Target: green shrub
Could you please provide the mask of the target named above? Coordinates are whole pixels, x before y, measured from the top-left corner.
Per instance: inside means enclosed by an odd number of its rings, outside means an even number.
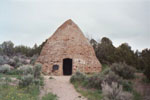
[[[122,78],[115,74],[114,72],[110,71],[105,75],[104,76],[104,80],[103,81],[110,85],[111,85],[113,81],[114,82],[121,84],[122,82]]]
[[[10,70],[11,66],[7,64],[5,64],[1,66],[0,69],[0,73],[8,73]]]
[[[38,85],[43,86],[44,84],[44,79],[45,78],[41,77],[37,79],[32,80],[34,81],[32,82],[36,85]]]
[[[99,73],[105,75],[106,75],[111,71],[110,67],[108,68],[104,68],[106,69],[102,70],[103,71]]]
[[[85,80],[86,79],[86,75],[85,75],[82,73],[78,71],[73,75],[72,76],[70,80],[71,83],[76,82],[80,82]]]
[[[98,74],[96,74],[88,78],[88,85],[87,85],[89,88],[102,89],[101,83],[102,84],[104,82],[105,82],[111,85],[113,83],[111,82],[116,82],[120,84],[122,83],[122,78],[121,78],[113,72],[112,71],[108,69],[109,70],[105,70],[105,72]]]
[[[39,79],[40,79],[40,85],[43,86],[44,84],[44,77],[41,76]]]
[[[27,62],[28,59],[27,58],[22,56],[23,55],[18,55],[16,56],[15,56],[9,59],[9,65],[13,66],[14,68],[18,68],[20,66],[29,64],[28,60]]]
[[[0,56],[0,65],[6,64],[6,61],[3,56]]]
[[[2,80],[1,78],[1,84],[0,85],[1,85],[5,88],[7,88],[10,82],[11,82],[11,78],[10,78],[6,76],[6,78],[5,76]]]
[[[36,63],[33,69],[34,71],[34,78],[39,78],[41,74],[41,67],[42,65],[38,63],[37,65]]]
[[[9,62],[10,58],[8,56],[4,55],[0,55],[0,65],[9,64]]]
[[[15,64],[15,68],[19,68],[18,67],[23,65],[22,62],[18,62]]]
[[[0,100],[39,100],[39,95],[40,91],[38,86],[32,85],[30,87],[22,88],[18,88],[17,86],[11,85],[7,85],[7,87],[3,86],[5,85],[0,85]]]
[[[133,93],[133,100],[149,100],[149,98],[146,98],[146,95],[145,98],[138,92],[134,90],[133,89],[132,95]]]
[[[23,65],[21,60],[18,56],[14,56],[12,59],[11,61],[10,59],[10,65],[15,66],[13,67],[17,68],[22,65]]]
[[[113,65],[112,63],[111,70],[113,71],[118,75],[124,78],[125,79],[133,79],[135,77],[134,72],[135,74],[135,69],[131,66],[128,65],[124,63],[114,63]]]
[[[132,94],[127,92],[124,92],[122,88],[122,86],[117,83],[114,82],[110,85],[106,83],[103,83],[102,86],[102,91],[104,98],[103,96],[103,100],[132,100]]]
[[[150,81],[150,65],[147,65],[145,68],[144,73],[149,81]]]
[[[31,65],[24,65],[18,68],[18,70],[19,70],[21,74],[25,75],[29,74],[33,74],[33,66]]]
[[[123,87],[124,92],[125,91],[132,92],[133,90],[132,83],[130,81],[124,80],[125,81],[121,81],[123,82],[121,83]]]
[[[38,55],[35,55],[31,58],[30,63],[30,64],[34,65],[36,61],[36,60],[38,57]]]
[[[43,85],[44,84],[43,79],[43,77],[41,77],[41,64],[36,64],[35,66],[29,65],[25,65],[21,66],[18,70],[19,70],[21,75],[22,75],[20,79],[18,80],[20,80],[19,84],[21,87],[25,87],[31,85],[29,84],[33,84],[38,85],[36,86]]]
[[[12,66],[15,66],[15,60],[10,58],[8,64]]]
[[[144,77],[142,80],[143,83],[148,83],[149,84],[150,83],[150,79],[147,78],[149,77]]]
[[[88,83],[87,87],[90,88],[92,88],[101,89],[101,85],[104,79],[104,75],[100,74],[96,74],[88,78]]]
[[[40,79],[34,79],[33,82],[35,85],[39,85],[41,81]]]
[[[19,75],[20,73],[20,71],[16,69],[13,69],[11,70],[6,74],[11,75]]]
[[[47,94],[41,98],[43,99],[41,100],[58,100],[56,95],[52,94],[53,93],[49,93]]]
[[[30,85],[33,81],[34,78],[33,75],[30,74],[22,76],[19,82],[19,86],[21,87],[25,87]]]

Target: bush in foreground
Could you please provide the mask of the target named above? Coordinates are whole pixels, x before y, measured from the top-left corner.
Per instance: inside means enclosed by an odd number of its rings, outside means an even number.
[[[28,86],[32,83],[34,78],[33,75],[29,74],[28,75],[22,76],[19,82],[19,86],[24,87]]]
[[[86,79],[86,75],[85,75],[82,73],[78,71],[71,77],[70,81],[71,83],[76,82],[80,82],[85,80]]]
[[[102,86],[102,92],[104,97],[103,100],[132,100],[132,94],[131,94],[128,92],[124,92],[121,85],[117,85],[119,84],[114,82],[110,85],[106,83],[103,83]]]
[[[110,85],[114,82],[119,83],[117,84],[121,84],[123,80],[121,80],[123,79],[114,73],[115,72],[110,71],[105,75],[104,76],[104,80],[103,81]]]
[[[88,81],[87,87],[89,88],[93,88],[100,89],[102,88],[101,85],[104,79],[104,75],[100,74],[96,74],[92,76],[87,79]]]
[[[19,86],[21,87],[25,87],[30,85],[31,84],[39,85],[43,85],[43,78],[41,76],[41,64],[36,64],[35,66],[29,65],[25,65],[20,67],[20,70],[22,75],[19,82]]]

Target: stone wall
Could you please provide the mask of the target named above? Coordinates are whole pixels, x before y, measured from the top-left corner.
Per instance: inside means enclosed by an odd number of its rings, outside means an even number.
[[[100,72],[101,70],[101,65],[99,61],[97,59],[93,48],[83,34],[79,28],[72,20],[68,20],[56,30],[56,32],[49,38],[47,42],[42,49],[41,53],[38,59],[37,58],[37,62],[40,62],[42,65],[43,63],[42,70],[44,74],[46,74],[51,75],[49,74],[56,75],[63,75],[63,59],[68,58],[72,59],[73,66],[73,73],[77,71],[78,70],[82,72],[89,73],[96,72]],[[54,71],[51,69],[53,69],[53,65],[59,65],[59,69]]]

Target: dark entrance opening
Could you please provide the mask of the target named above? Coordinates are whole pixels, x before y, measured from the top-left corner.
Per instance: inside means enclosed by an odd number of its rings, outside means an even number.
[[[66,58],[67,59],[63,59],[63,75],[71,75],[72,73],[72,59]]]

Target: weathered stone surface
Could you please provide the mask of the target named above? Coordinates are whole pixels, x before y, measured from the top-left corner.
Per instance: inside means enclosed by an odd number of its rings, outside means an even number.
[[[42,68],[42,73],[50,75],[50,74],[57,75],[63,75],[63,59],[68,58],[72,59],[72,73],[76,72],[78,70],[82,72],[89,73],[96,72],[100,72],[101,70],[101,65],[99,61],[97,59],[93,48],[90,44],[87,38],[86,39],[82,32],[76,24],[71,20],[67,20],[64,24],[59,27],[56,31],[48,40],[45,44],[38,59],[37,58],[37,62],[39,62],[43,65]],[[57,65],[59,66],[58,70],[53,70],[53,65]]]

